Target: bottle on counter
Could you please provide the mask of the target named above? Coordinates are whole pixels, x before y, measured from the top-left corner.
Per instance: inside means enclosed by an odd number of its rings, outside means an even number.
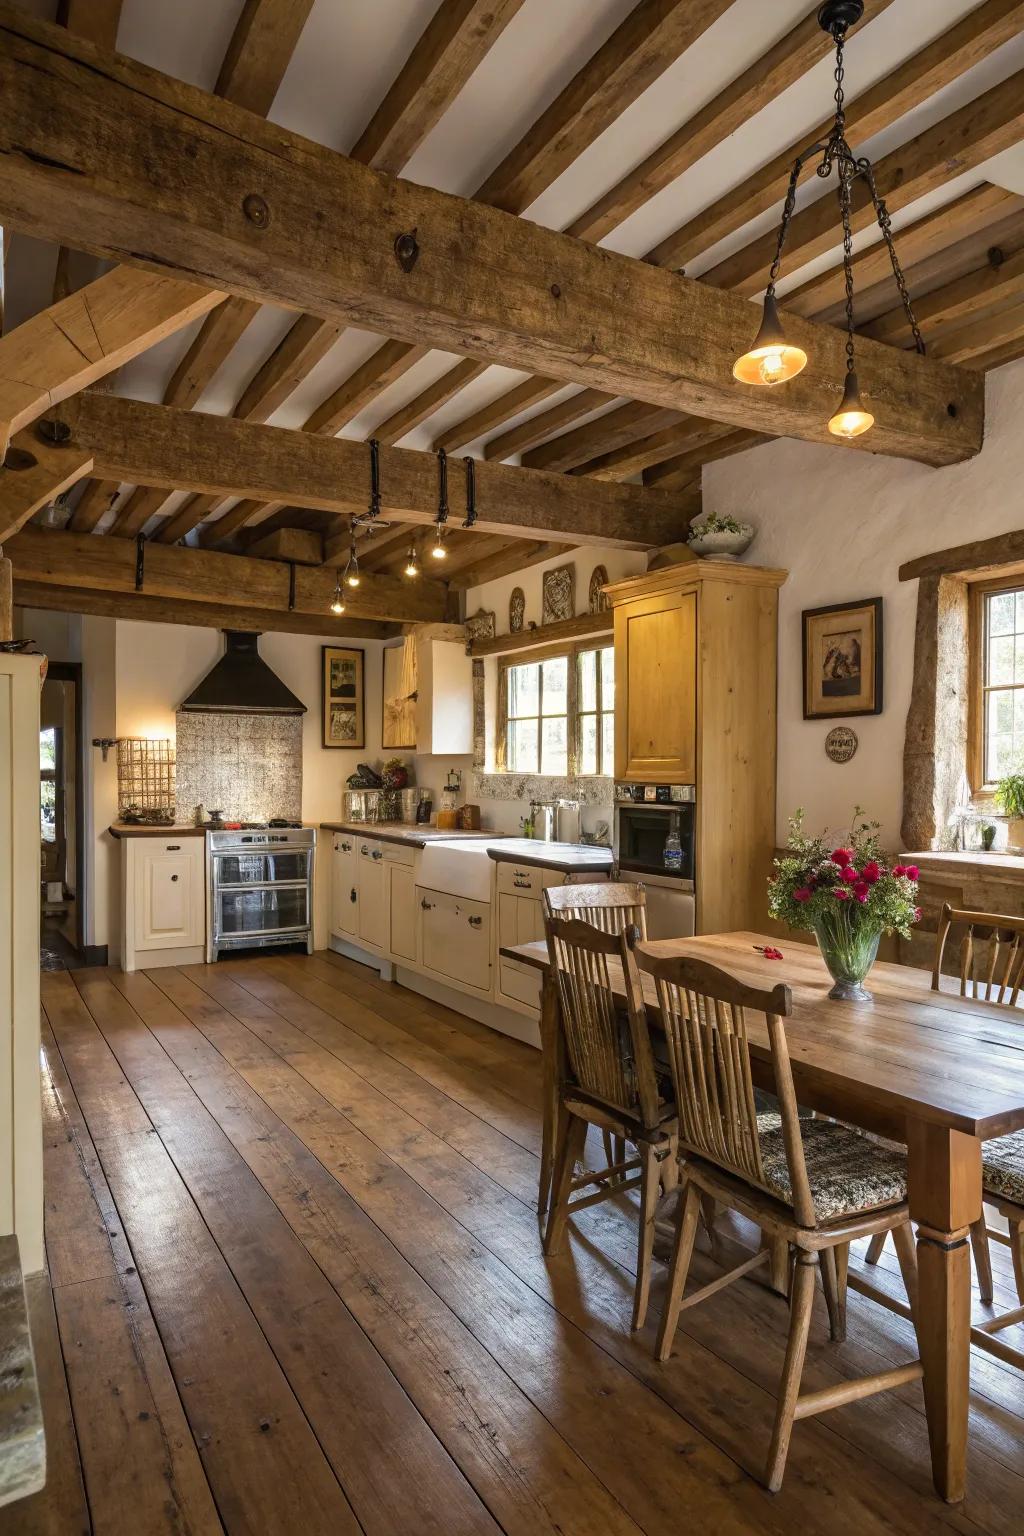
[[[670,829],[665,841],[663,851],[663,864],[666,870],[673,872],[681,872],[682,864],[682,847],[679,832],[679,818],[674,813],[670,820]]]

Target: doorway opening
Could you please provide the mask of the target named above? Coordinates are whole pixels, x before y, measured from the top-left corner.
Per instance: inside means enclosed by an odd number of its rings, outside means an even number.
[[[82,669],[79,663],[52,663],[43,684],[40,702],[40,734],[41,964],[44,969],[72,969],[82,964],[84,841],[83,801],[84,755],[82,736]]]

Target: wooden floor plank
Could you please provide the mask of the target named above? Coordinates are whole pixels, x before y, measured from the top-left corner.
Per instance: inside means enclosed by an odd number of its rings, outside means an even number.
[[[50,1275],[88,1505],[95,1531],[131,1529],[143,1533],[220,1533],[222,1528],[166,1356],[112,1198],[49,1026],[44,1031],[44,1163],[47,1245],[56,1233]],[[54,1017],[60,1016],[64,1003],[46,988]],[[58,1472],[59,1483],[74,1482],[67,1472]],[[66,983],[55,990],[74,996]]]
[[[95,1026],[70,977],[81,973],[46,974],[42,981],[44,1003],[73,1088],[90,1133],[162,1339],[221,1516],[228,1532],[287,1533],[299,1528],[313,1536],[357,1536],[359,1525],[260,1329],[134,1093]],[[82,1455],[91,1502],[88,1456]],[[216,1158],[210,1153],[210,1171],[216,1171]]]

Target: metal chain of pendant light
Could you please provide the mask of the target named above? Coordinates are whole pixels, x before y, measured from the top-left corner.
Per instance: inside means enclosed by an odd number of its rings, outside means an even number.
[[[772,387],[796,376],[807,364],[806,352],[786,340],[776,301],[776,287],[789,226],[793,214],[798,181],[806,162],[820,152],[822,157],[815,174],[824,179],[837,171],[839,207],[843,234],[846,333],[846,370],[842,402],[827,424],[831,433],[843,440],[855,437],[870,429],[875,419],[860,399],[855,362],[855,340],[851,213],[853,181],[863,176],[870,195],[878,225],[889,254],[894,277],[918,353],[924,355],[925,345],[917,323],[893,240],[890,215],[879,193],[869,158],[853,154],[845,134],[844,49],[847,30],[863,16],[863,0],[828,0],[818,9],[818,25],[832,36],[835,46],[835,119],[829,137],[806,148],[793,163],[779,229],[776,251],[765,293],[762,322],[752,347],[735,362],[732,373],[741,382]]]

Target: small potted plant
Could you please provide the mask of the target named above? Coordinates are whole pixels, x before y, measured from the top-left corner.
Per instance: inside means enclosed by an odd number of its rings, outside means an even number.
[[[999,811],[1007,822],[1007,839],[1009,847],[1020,850],[1024,848],[1024,772],[1015,772],[1007,775],[998,781],[995,792],[995,801]]]
[[[711,512],[689,525],[686,534],[686,541],[694,552],[706,558],[726,560],[735,560],[747,550],[753,539],[755,531],[753,525],[738,520],[729,515],[721,515]]]
[[[798,809],[791,821],[786,853],[774,861],[775,873],[769,884],[769,907],[772,915],[793,927],[813,932],[834,983],[828,997],[836,1000],[867,1001],[871,996],[862,983],[875,960],[881,935],[896,932],[909,939],[911,925],[921,918],[917,900],[918,867],[887,861],[877,840],[878,823],[864,821],[862,808],[855,807],[853,824],[843,847],[822,835],[811,838],[803,833],[803,812]]]

